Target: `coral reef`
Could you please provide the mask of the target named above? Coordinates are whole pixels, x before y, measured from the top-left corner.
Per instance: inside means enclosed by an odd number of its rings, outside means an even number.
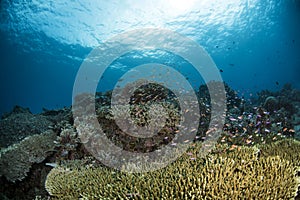
[[[265,108],[270,112],[276,112],[278,108],[279,109],[283,109],[287,112],[287,116],[286,117],[290,118],[293,113],[298,112],[295,108],[295,102],[300,102],[300,91],[292,88],[291,84],[285,84],[280,91],[275,91],[275,92],[267,90],[263,90],[260,92],[258,92],[257,104],[260,104],[260,106],[266,106]]]
[[[272,97],[274,96],[270,96],[266,98],[263,104],[263,108],[264,106],[268,112],[273,112],[277,110],[278,108],[279,110],[279,103],[277,99],[278,98]]]
[[[11,113],[5,114],[0,121],[0,146],[1,148],[5,148],[11,145],[20,141],[26,137],[31,135],[38,134],[42,133],[48,129],[53,125],[53,122],[49,121],[46,116],[39,115],[35,115],[30,112],[29,109],[26,109],[19,106],[16,106]]]
[[[126,150],[131,150],[141,152],[147,152],[155,150],[156,148],[169,142],[173,139],[177,129],[179,128],[175,127],[179,124],[180,118],[179,112],[177,108],[172,104],[168,102],[161,102],[155,105],[160,105],[161,107],[154,109],[149,103],[143,104],[131,105],[128,109],[130,110],[124,110],[127,108],[124,106],[119,106],[114,109],[106,109],[110,112],[105,115],[101,113],[97,116],[106,116],[102,118],[98,117],[99,121],[106,133],[108,138],[111,138],[115,143],[115,144],[120,146]],[[119,127],[115,123],[113,116],[118,118],[123,119],[126,113],[127,112],[131,112],[134,117],[132,117],[133,121],[137,124],[141,126],[148,125],[152,122],[156,124],[161,123],[161,121],[157,121],[166,117],[165,125],[158,132],[156,135],[150,138],[136,138],[124,133],[123,131],[115,127]],[[121,125],[126,128],[126,127],[130,127],[125,123]],[[152,113],[148,111],[151,109]],[[160,110],[163,108],[164,112]]]
[[[300,141],[292,139],[285,139],[272,143],[271,143],[268,145],[260,145],[259,147],[261,150],[261,154],[265,156],[279,156],[284,159],[289,161],[294,165],[300,167]]]
[[[45,184],[48,192],[55,199],[112,199],[116,198],[123,199],[222,199],[226,198],[235,199],[289,199],[295,197],[299,183],[295,176],[296,170],[292,163],[279,156],[260,156],[260,150],[254,147],[241,147],[229,152],[222,151],[219,153],[216,151],[205,158],[197,158],[201,145],[197,144],[184,155],[173,163],[162,169],[152,172],[141,174],[128,174],[117,171],[101,166],[90,165],[83,164],[78,161],[72,165],[63,165],[56,168],[52,169],[48,176]],[[219,146],[219,150],[227,149]],[[191,154],[195,159],[191,160]]]
[[[58,163],[65,160],[71,160],[83,158],[85,156],[89,155],[89,154],[85,149],[83,144],[82,143],[74,126],[72,125],[67,121],[63,120],[54,126],[54,130],[59,133],[55,141],[54,140],[55,146],[55,151],[53,163]]]
[[[220,141],[221,142],[236,145],[253,145],[259,143],[270,143],[286,137],[294,137],[299,138],[299,129],[298,124],[300,124],[300,112],[299,105],[300,91],[291,89],[288,85],[278,92],[273,92],[266,90],[258,93],[258,98],[253,106],[248,106],[249,102],[246,102],[244,112],[233,111],[231,108],[227,114],[226,122],[224,126],[224,134]],[[239,108],[235,107],[234,110],[240,110]]]
[[[39,163],[43,161],[47,156],[53,152],[55,146],[54,141],[56,139],[56,135],[53,131],[49,130],[41,134],[38,134],[27,137],[20,142],[10,146],[6,149],[2,149],[0,153],[0,176],[5,176],[7,180],[13,182],[24,179],[29,171],[31,167],[34,163]]]
[[[45,110],[40,114],[32,114],[29,110],[16,106],[12,112],[3,116],[0,125],[1,152],[0,157],[1,183],[0,199],[48,199],[47,190],[52,199],[207,199],[291,199],[296,196],[297,187],[300,192],[300,158],[299,141],[292,138],[300,138],[300,92],[289,85],[285,85],[280,91],[274,92],[266,90],[259,93],[257,99],[245,100],[226,84],[227,105],[226,122],[223,129],[223,135],[219,138],[218,145],[205,158],[201,157],[201,142],[211,130],[208,130],[211,116],[211,107],[210,96],[207,86],[201,86],[197,94],[200,111],[199,127],[193,146],[181,157],[166,167],[157,171],[141,174],[127,174],[105,167],[85,149],[85,144],[92,141],[98,135],[89,123],[84,124],[80,123],[80,118],[73,119],[70,107],[57,110]],[[96,116],[106,136],[116,145],[127,151],[144,153],[156,150],[170,143],[177,132],[177,126],[181,120],[180,115],[182,111],[174,94],[167,89],[155,84],[145,84],[135,89],[129,101],[129,107],[119,106],[112,108],[111,101],[112,91],[98,92],[94,95],[85,95],[79,96],[77,109],[72,112],[80,112],[89,120],[90,115],[96,111]],[[115,117],[125,117],[124,112],[130,112],[130,116],[136,125],[142,127],[150,124],[152,119],[159,119],[166,116],[166,124],[157,134],[150,138],[136,138],[123,131],[115,121]],[[220,84],[216,82],[209,82],[210,87],[218,88]],[[153,101],[158,106],[153,110]],[[160,108],[164,108],[165,114],[161,112]],[[44,187],[45,179],[47,192]],[[83,135],[88,137],[78,137]]]
[[[160,101],[160,99],[165,96],[159,93],[162,89],[157,87],[156,85],[152,85],[146,90],[155,91],[158,93],[149,94],[146,96],[151,96],[146,99],[138,98],[143,90],[137,92],[130,103],[129,107],[122,105],[118,105],[112,108],[108,103],[104,103],[103,101],[108,99],[98,93],[100,100],[96,99],[96,112],[97,118],[101,126],[107,137],[117,145],[121,147],[125,150],[143,152],[147,152],[155,150],[160,146],[166,144],[172,140],[178,129],[176,127],[179,123],[180,118],[179,109],[174,102],[166,101]],[[165,124],[156,135],[151,138],[137,138],[129,135],[122,131],[115,121],[115,118],[126,119],[129,112],[135,124],[142,127],[151,123],[162,123],[161,117],[166,116],[166,122]],[[83,112],[87,122],[92,112],[94,97],[88,94],[84,94],[76,97],[77,101],[76,112],[80,112],[81,116]],[[79,131],[78,133],[83,143],[89,142],[97,133],[87,124],[80,123],[80,119],[78,118],[74,120],[74,125]],[[151,104],[150,101],[155,98],[159,101],[155,104]],[[123,127],[131,127],[126,123],[124,122]],[[89,141],[83,138],[90,138]],[[165,112],[161,112],[162,108]],[[80,130],[88,130],[82,132]],[[154,110],[153,106],[156,106]]]
[[[22,181],[11,182],[6,180],[4,176],[0,180],[0,199],[17,200],[31,200],[35,199],[36,196],[45,197],[42,199],[47,199],[48,194],[46,190],[45,189],[45,182],[47,174],[49,173],[52,168],[48,166],[47,167],[44,163],[47,159],[45,161],[41,163],[35,164],[32,165],[28,174]]]
[[[57,110],[50,110],[43,108],[43,111],[40,115],[47,118],[47,119],[55,124],[61,123],[63,121],[67,121],[68,123],[72,123],[73,121],[71,110],[72,109],[68,108],[64,107],[64,108]]]

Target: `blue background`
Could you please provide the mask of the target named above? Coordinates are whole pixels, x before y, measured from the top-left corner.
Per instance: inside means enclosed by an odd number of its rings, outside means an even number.
[[[11,110],[14,105],[29,107],[32,112],[36,113],[45,108],[49,109],[70,106],[72,101],[72,89],[76,74],[82,62],[91,50],[107,39],[123,31],[146,27],[167,28],[180,33],[196,41],[205,48],[222,72],[223,80],[242,95],[249,96],[263,89],[276,90],[281,88],[284,83],[291,83],[295,88],[300,88],[299,76],[300,72],[300,0],[252,0],[244,1],[238,0],[192,1],[95,1],[44,1],[40,0],[32,1],[2,0],[0,4],[0,87],[1,93],[0,114]],[[122,63],[109,69],[101,85],[102,90],[111,89],[115,82],[124,71],[124,67]],[[126,63],[133,64],[134,59]],[[198,83],[192,83],[195,87]]]

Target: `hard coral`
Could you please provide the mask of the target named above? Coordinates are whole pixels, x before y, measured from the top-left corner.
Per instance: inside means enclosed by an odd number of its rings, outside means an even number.
[[[16,106],[11,113],[4,115],[0,121],[0,146],[1,148],[5,148],[15,143],[19,142],[26,137],[31,136],[29,135],[39,134],[47,130],[49,126],[53,126],[53,122],[49,121],[46,116],[32,114],[29,110],[18,106]]]
[[[300,167],[300,141],[292,139],[285,139],[270,144],[268,145],[262,145],[259,147],[261,150],[262,155],[267,156],[279,156],[282,158],[291,162],[296,166]]]
[[[14,182],[18,180],[21,180],[26,177],[33,163],[39,163],[43,161],[47,156],[55,147],[54,142],[56,135],[54,132],[49,130],[41,134],[37,134],[32,136],[27,137],[20,142],[16,144],[12,145],[5,149],[1,150],[0,155],[0,176],[5,176],[8,181]]]
[[[104,167],[83,166],[85,165],[78,163],[76,167],[68,167],[62,166],[55,168],[49,173],[45,184],[47,190],[54,198],[63,199],[140,199],[228,199],[289,199],[295,197],[298,185],[295,175],[295,168],[292,162],[278,156],[260,156],[260,152],[258,148],[240,147],[229,153],[224,152],[211,154],[204,158],[197,157],[201,149],[201,145],[196,145],[180,158],[165,168],[155,171],[142,174],[128,174]]]

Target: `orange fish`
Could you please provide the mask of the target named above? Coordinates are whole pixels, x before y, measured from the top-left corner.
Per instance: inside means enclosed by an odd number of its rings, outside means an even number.
[[[230,151],[235,149],[236,147],[237,149],[237,145],[232,145],[229,150],[230,150]]]
[[[252,141],[253,140],[247,139],[246,142],[246,144],[250,144]]]

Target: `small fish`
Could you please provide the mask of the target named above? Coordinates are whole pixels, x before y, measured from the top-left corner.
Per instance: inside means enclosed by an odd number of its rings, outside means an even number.
[[[260,126],[261,124],[261,122],[259,120],[256,125],[256,126]]]
[[[265,132],[271,133],[270,132],[270,130],[265,128]]]
[[[238,120],[232,117],[230,117],[229,120],[232,121],[236,121]]]
[[[232,63],[228,64],[231,66],[234,66],[234,64]]]
[[[49,166],[54,168],[58,166],[57,165],[56,163],[45,163],[46,166]]]
[[[214,130],[210,129],[205,133],[208,134],[212,132]]]
[[[232,145],[229,149],[230,151],[235,149],[236,147],[237,149],[237,145]]]
[[[279,85],[279,82],[278,81],[274,82],[277,84],[275,85]]]
[[[220,68],[220,72],[223,72],[222,68],[221,70]]]

